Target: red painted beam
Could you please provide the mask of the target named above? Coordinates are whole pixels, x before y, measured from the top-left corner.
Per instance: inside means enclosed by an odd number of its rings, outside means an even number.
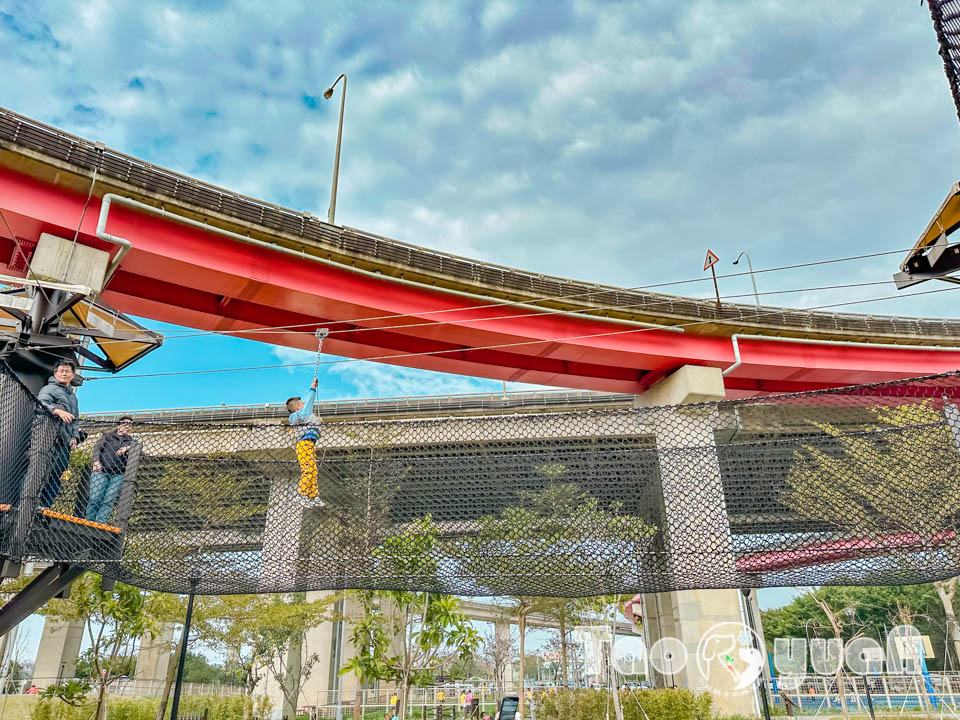
[[[730,339],[697,334],[696,325],[681,333],[629,326],[594,317],[541,313],[509,306],[474,307],[479,301],[453,293],[361,273],[347,267],[316,263],[243,243],[115,205],[111,209],[108,232],[129,239],[134,245],[103,297],[126,313],[205,330],[223,331],[306,323],[303,334],[255,334],[257,340],[307,349],[314,347],[313,328],[318,325],[359,332],[333,333],[324,346],[329,353],[356,358],[384,358],[385,362],[461,374],[560,386],[640,393],[649,381],[688,363],[726,368],[735,361]],[[960,350],[915,350],[886,346],[857,348],[746,339],[740,341],[742,364],[726,379],[731,396],[828,387],[939,372],[960,367]],[[80,218],[85,196],[0,167],[0,204],[18,236],[34,241],[41,231],[72,237]],[[79,242],[115,251],[94,237],[100,200],[93,198],[80,229]],[[0,243],[0,262],[10,262],[12,242]],[[393,314],[403,318],[370,319]]]
[[[860,538],[838,541],[816,542],[793,550],[773,551],[753,554],[737,559],[734,565],[739,572],[755,573],[797,569],[812,566],[887,555],[895,551],[925,552],[953,541],[956,534],[951,530],[944,530],[928,538],[912,533],[887,534],[878,538]]]

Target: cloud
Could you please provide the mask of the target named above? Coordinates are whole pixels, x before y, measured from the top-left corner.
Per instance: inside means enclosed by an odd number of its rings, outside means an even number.
[[[271,346],[270,352],[280,363],[293,365],[311,362],[316,360],[316,354],[305,350],[280,346]],[[285,369],[288,373],[293,374],[303,370],[303,368],[293,367]]]
[[[874,3],[787,3],[698,1],[680,5],[579,0],[555,3],[467,2],[340,6],[321,15],[316,5],[279,1],[268,5],[147,1],[115,7],[104,3],[20,2],[5,8],[0,28],[0,74],[18,80],[5,86],[5,105],[141,157],[241,192],[323,216],[326,210],[340,98],[321,99],[322,90],[342,71],[349,73],[337,215],[340,221],[414,243],[537,271],[629,286],[699,276],[707,246],[726,264],[746,248],[758,268],[909,246],[955,179],[948,158],[960,151],[953,110],[927,12],[907,3],[879,12]],[[934,295],[876,305],[877,312],[956,314],[956,304]],[[814,284],[843,283],[850,266],[821,266]],[[872,280],[889,279],[899,258],[870,265]],[[792,272],[767,285],[781,287],[807,276]],[[785,304],[814,303],[826,296],[784,297]],[[749,281],[727,284],[749,292]]]
[[[327,374],[343,382],[347,387],[344,397],[395,397],[495,392],[502,389],[502,383],[495,381],[367,362],[352,362],[327,367]],[[507,383],[508,391],[534,388],[534,386],[517,383]]]

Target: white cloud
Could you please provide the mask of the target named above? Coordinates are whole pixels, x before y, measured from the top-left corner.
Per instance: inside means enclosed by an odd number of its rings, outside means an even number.
[[[305,350],[276,345],[271,347],[271,353],[275,358],[282,363],[291,365],[311,362],[316,360],[316,354]],[[293,374],[302,368],[291,367],[286,369],[288,373]]]
[[[339,221],[411,242],[527,269],[631,286],[698,275],[707,245],[726,259],[748,248],[757,268],[910,245],[952,182],[954,170],[941,159],[960,150],[956,121],[926,10],[905,4],[880,12],[867,0],[849,3],[692,2],[680,7],[653,3],[508,3],[491,0],[462,5],[432,1],[410,5],[345,5],[321,16],[312,4],[278,1],[269,5],[148,1],[114,6],[14,0],[0,17],[0,75],[18,80],[5,86],[4,105],[142,157],[243,192],[323,216],[326,211],[339,102],[318,97],[341,70],[349,74],[338,212]],[[955,305],[937,295],[878,306],[877,311],[956,314]],[[844,281],[846,266],[823,266],[814,277],[818,284]],[[897,259],[871,266],[871,279],[884,279],[895,270]],[[126,41],[88,42],[92,25],[101,38]]]
[[[437,395],[494,392],[502,388],[502,383],[495,381],[367,362],[353,362],[329,366],[327,372],[336,377],[355,390],[347,396],[356,397],[398,397],[424,395]],[[508,390],[529,389],[535,387],[520,383],[507,383]]]

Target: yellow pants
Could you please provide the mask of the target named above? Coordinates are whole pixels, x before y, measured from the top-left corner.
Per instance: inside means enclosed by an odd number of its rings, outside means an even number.
[[[318,469],[314,442],[310,440],[300,440],[296,446],[296,453],[301,469],[301,476],[297,492],[304,497],[315,498],[318,494]]]

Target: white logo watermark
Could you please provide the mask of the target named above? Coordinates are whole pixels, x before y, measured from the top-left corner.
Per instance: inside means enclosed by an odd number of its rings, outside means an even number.
[[[746,625],[736,622],[725,622],[711,626],[693,649],[677,638],[663,637],[648,648],[641,636],[618,635],[615,639],[609,625],[575,627],[574,639],[582,654],[584,675],[603,686],[609,677],[611,664],[622,677],[651,677],[651,671],[670,680],[684,672],[692,688],[705,688],[715,695],[751,693],[761,676],[767,659],[767,652],[760,637]],[[861,636],[849,641],[833,638],[776,638],[773,642],[772,664],[781,688],[788,691],[798,689],[810,673],[819,676],[834,676],[842,666],[853,675],[865,676],[883,672],[895,674],[920,674],[923,667],[924,639],[915,627],[904,625],[894,628],[887,636],[885,648],[873,638]]]

